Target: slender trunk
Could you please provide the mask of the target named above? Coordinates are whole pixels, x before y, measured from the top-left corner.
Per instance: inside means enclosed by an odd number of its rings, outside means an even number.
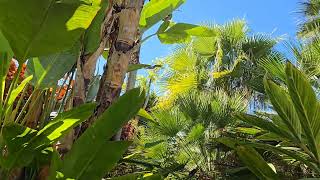
[[[136,83],[137,71],[133,71],[128,73],[128,78],[127,82],[126,91],[128,91],[134,88]]]
[[[143,108],[144,109],[146,109],[147,108],[151,93],[152,78],[150,77],[147,87],[148,89],[147,88],[147,93],[145,101]]]
[[[135,117],[127,123],[124,127],[119,130],[115,137],[115,140],[119,140],[121,139],[125,140],[129,140],[133,138],[137,128],[139,120],[138,117]],[[126,91],[128,91],[134,88],[136,83],[137,71],[131,71],[133,72],[129,72],[128,75],[127,82]],[[133,53],[131,57],[130,64],[139,64],[140,62],[140,46],[137,51]]]
[[[120,0],[114,3],[114,8],[117,12],[117,17],[114,24],[110,38],[110,49],[109,53],[108,62],[103,75],[101,79],[98,93],[97,98],[99,105],[94,116],[82,127],[82,132],[99,116],[120,96],[121,89],[128,67],[132,54],[137,44],[138,36],[139,38],[138,32],[140,16],[144,0]]]

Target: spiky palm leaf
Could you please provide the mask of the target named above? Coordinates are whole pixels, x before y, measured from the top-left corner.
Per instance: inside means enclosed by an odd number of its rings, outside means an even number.
[[[300,13],[302,14],[303,18],[302,22],[300,25],[299,31],[298,34],[299,36],[305,38],[309,38],[313,39],[315,37],[319,36],[320,30],[320,0],[307,0],[301,3]]]
[[[257,62],[266,57],[274,51],[273,46],[277,43],[279,39],[272,38],[268,35],[259,34],[253,35],[249,35],[249,30],[244,20],[235,20],[224,25],[215,25],[207,26],[218,32],[212,37],[200,38],[196,38],[189,44],[184,44],[179,46],[172,55],[167,58],[167,62],[169,62],[168,68],[162,79],[162,86],[165,96],[160,102],[160,107],[170,107],[181,94],[187,94],[194,90],[209,89],[218,85],[227,91],[242,89],[249,89],[254,85],[257,90],[262,91],[262,78],[265,73],[264,69],[257,66]]]
[[[239,92],[229,95],[221,89],[216,90],[204,91],[199,92],[195,91],[179,96],[175,102],[174,108],[170,109],[156,109],[152,114],[156,122],[157,123],[150,122],[144,136],[141,136],[141,141],[144,142],[143,149],[145,157],[153,161],[161,162],[163,167],[169,166],[168,162],[176,161],[179,164],[186,164],[185,168],[190,170],[197,168],[209,174],[213,172],[216,149],[211,148],[211,139],[217,136],[220,128],[232,125],[235,121],[232,115],[233,113],[246,112],[247,104],[244,95]],[[148,146],[153,145],[152,148]]]

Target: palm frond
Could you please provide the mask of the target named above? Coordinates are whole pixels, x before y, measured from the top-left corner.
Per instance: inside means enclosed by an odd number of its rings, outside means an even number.
[[[263,68],[274,77],[277,79],[282,80],[280,81],[285,82],[286,81],[285,66],[286,59],[282,54],[275,52],[268,56],[258,61],[258,65],[262,67]]]
[[[318,0],[309,0],[307,1],[301,2],[300,4],[300,8],[299,12],[307,17],[311,17],[319,15],[320,9],[320,1]]]
[[[298,35],[303,38],[311,38],[311,39],[319,35],[320,31],[319,32],[320,24],[320,1],[318,0],[306,0],[300,4],[300,8],[299,12],[303,17],[302,23],[300,23],[299,28]]]
[[[300,36],[298,37],[308,38],[312,40],[313,38],[318,36],[320,32],[320,17],[318,17],[306,21],[300,25],[298,35]]]
[[[246,38],[242,45],[242,50],[247,54],[250,59],[251,60],[255,62],[258,59],[264,57],[269,54],[270,54],[273,48],[281,39],[279,38],[273,38],[269,35],[261,34],[254,34],[254,35],[246,37]]]
[[[169,137],[173,137],[177,136],[178,133],[187,128],[190,124],[190,119],[187,117],[181,112],[176,108],[172,108],[171,110],[165,109],[161,109],[155,110],[152,114],[156,120],[157,121],[157,125],[152,124],[152,130],[156,133]]]
[[[244,39],[246,38],[247,34],[249,31],[249,29],[245,20],[243,19],[238,19],[227,23],[220,28],[221,38],[223,39],[222,42],[224,42],[224,47],[228,48],[236,45]]]

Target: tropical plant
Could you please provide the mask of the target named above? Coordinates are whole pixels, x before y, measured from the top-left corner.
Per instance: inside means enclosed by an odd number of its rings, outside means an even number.
[[[117,162],[130,144],[130,142],[122,141],[117,142],[105,141],[105,139],[110,139],[115,132],[120,128],[131,118],[135,115],[142,106],[144,101],[144,93],[138,89],[134,89],[120,97],[118,101],[96,121],[94,125],[87,130],[76,142],[71,151],[66,154],[62,164],[55,146],[56,142],[73,128],[78,125],[92,115],[95,105],[93,104],[86,104],[60,114],[53,120],[48,123],[44,128],[37,130],[22,126],[13,122],[6,122],[3,126],[1,137],[1,150],[4,154],[0,157],[0,165],[2,172],[2,177],[9,176],[11,171],[16,168],[31,167],[36,170],[29,174],[30,178],[37,176],[38,171],[41,172],[38,178],[48,173],[44,167],[49,165],[51,160],[50,172],[51,179],[67,178],[84,179],[100,179],[115,166]],[[133,107],[123,114],[122,108],[129,104]],[[91,149],[84,148],[89,146],[97,150],[94,154]],[[109,163],[104,163],[107,158]],[[116,123],[112,120],[117,119]],[[84,165],[77,166],[82,163]],[[82,169],[74,169],[78,167]]]
[[[285,84],[278,84],[268,78],[268,74],[265,78],[264,81],[266,92],[271,102],[276,113],[269,113],[262,116],[257,115],[241,114],[237,115],[236,117],[247,123],[260,128],[266,132],[264,134],[251,141],[243,141],[238,139],[222,138],[216,140],[222,143],[237,150],[239,156],[249,168],[255,174],[262,179],[267,176],[268,172],[261,168],[257,163],[263,163],[263,161],[247,161],[251,158],[257,158],[259,154],[242,154],[238,152],[238,148],[244,149],[248,148],[252,149],[250,151],[255,152],[254,148],[270,151],[281,154],[285,158],[289,158],[304,164],[314,172],[316,177],[319,177],[320,170],[319,151],[319,126],[320,128],[318,112],[319,102],[316,97],[316,95],[306,75],[305,75],[290,63],[287,63],[285,71],[286,75]],[[265,144],[263,141],[272,141],[276,142],[276,145]]]
[[[158,172],[164,176],[189,177],[197,176],[199,177],[209,177],[214,178],[216,173],[214,161],[220,156],[212,141],[213,138],[219,137],[226,131],[234,125],[236,120],[230,114],[237,112],[245,112],[246,108],[246,101],[243,96],[239,93],[230,96],[221,89],[216,91],[200,92],[193,92],[188,95],[180,96],[176,102],[177,104],[171,110],[165,109],[161,109],[153,110],[149,116],[144,113],[139,113],[140,116],[143,116],[142,120],[148,119],[149,124],[145,127],[141,126],[138,146],[135,154],[126,160],[137,161],[143,160],[144,163],[152,164]]]
[[[301,13],[303,17],[302,22],[300,25],[299,31],[298,32],[298,36],[305,38],[313,39],[313,38],[318,36],[319,34],[319,25],[320,19],[319,20],[320,1],[318,0],[308,0],[301,2],[300,13]]]
[[[249,35],[245,21],[241,20],[235,20],[224,25],[215,25],[207,26],[214,32],[214,36],[210,37],[195,37],[192,42],[181,45],[177,49],[173,54],[166,59],[168,66],[163,74],[163,80],[161,84],[165,96],[159,105],[160,107],[162,102],[164,107],[171,103],[182,93],[184,94],[193,89],[209,89],[217,86],[223,88],[226,92],[230,92],[240,90],[246,90],[249,98],[253,91],[263,92],[263,88],[261,88],[262,78],[265,72],[263,68],[258,64],[261,59],[269,55],[274,53],[273,47],[278,40],[270,38],[268,35],[259,34]]]

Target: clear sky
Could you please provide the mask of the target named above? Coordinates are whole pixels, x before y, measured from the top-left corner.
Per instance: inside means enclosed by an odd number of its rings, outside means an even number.
[[[273,32],[273,36],[279,36],[286,35],[287,39],[294,38],[299,18],[299,14],[297,12],[299,8],[299,3],[303,0],[186,0],[188,1],[176,11],[175,11],[173,16],[175,22],[181,22],[199,24],[206,22],[214,22],[220,24],[222,24],[230,20],[237,18],[244,18],[246,19],[251,30],[257,33],[263,32],[269,34]],[[149,64],[156,58],[164,57],[170,53],[174,46],[170,46],[161,44],[158,39],[154,37],[143,44],[141,52],[141,63]],[[149,34],[156,31],[155,27],[145,34]]]

